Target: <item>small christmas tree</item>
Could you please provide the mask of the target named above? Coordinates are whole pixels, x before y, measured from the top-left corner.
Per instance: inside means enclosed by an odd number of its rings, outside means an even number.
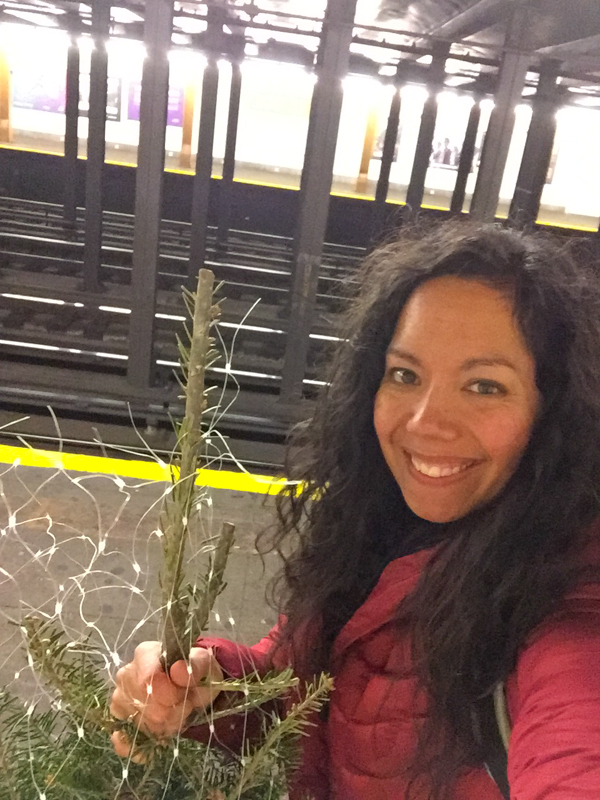
[[[95,625],[87,637],[70,639],[60,623],[60,614],[28,615],[20,622],[26,644],[28,664],[48,688],[51,700],[46,709],[33,702],[24,707],[21,699],[6,690],[0,692],[0,800],[113,800],[182,800],[187,797],[202,800],[277,800],[286,794],[286,777],[295,760],[295,740],[304,732],[311,715],[320,708],[332,686],[327,675],[297,694],[299,700],[280,718],[272,702],[262,714],[262,737],[247,743],[238,755],[182,737],[162,742],[140,732],[132,721],[120,721],[110,717],[111,673],[120,662],[116,652],[111,659],[94,643]],[[178,429],[178,448],[170,464],[171,486],[164,497],[157,533],[162,543],[162,565],[160,570],[163,658],[165,668],[186,655],[198,636],[206,629],[215,600],[224,587],[225,570],[234,536],[234,526],[225,522],[217,539],[205,536],[197,518],[201,491],[195,482],[205,443],[203,420],[207,407],[204,373],[217,356],[210,333],[220,311],[213,303],[213,273],[201,270],[196,294],[184,294],[193,322],[186,346],[179,342],[186,405],[184,418]],[[224,680],[218,687],[223,692],[231,692],[232,702],[194,723],[211,725],[220,716],[241,714],[257,709],[298,688],[298,679],[288,670],[268,676],[249,675],[239,680]],[[113,752],[109,736],[121,729],[135,748],[135,759],[122,760]],[[202,577],[186,574],[186,552],[205,553]]]

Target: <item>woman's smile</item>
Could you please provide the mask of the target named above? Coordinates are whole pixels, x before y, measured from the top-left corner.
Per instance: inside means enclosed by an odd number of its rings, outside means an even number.
[[[417,478],[426,478],[437,483],[441,486],[445,486],[449,481],[441,479],[455,478],[459,476],[463,476],[466,471],[477,465],[480,461],[472,459],[462,460],[443,458],[427,458],[406,452],[406,456],[409,464]]]

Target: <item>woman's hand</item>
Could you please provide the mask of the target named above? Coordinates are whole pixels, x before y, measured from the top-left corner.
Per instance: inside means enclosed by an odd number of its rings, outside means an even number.
[[[161,643],[148,640],[136,648],[133,661],[120,669],[116,676],[116,686],[110,706],[111,714],[118,719],[134,721],[142,731],[156,738],[164,739],[175,735],[187,727],[187,721],[194,710],[202,710],[213,702],[220,690],[209,685],[223,680],[223,674],[211,650],[192,647],[188,661],[178,661],[171,666],[169,676],[165,673],[161,664]],[[125,758],[131,754],[131,744],[124,731],[115,731],[111,738],[117,755]]]

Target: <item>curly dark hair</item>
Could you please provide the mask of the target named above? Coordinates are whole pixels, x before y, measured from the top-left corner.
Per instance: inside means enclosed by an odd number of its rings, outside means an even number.
[[[577,561],[588,528],[600,509],[600,283],[590,270],[575,262],[566,245],[547,236],[525,234],[495,226],[457,223],[403,235],[371,253],[362,268],[358,291],[344,319],[328,385],[309,422],[299,427],[292,440],[286,475],[303,483],[279,496],[275,546],[284,556],[284,566],[275,590],[280,610],[288,617],[283,638],[293,646],[300,627],[318,621],[318,646],[309,655],[296,648],[296,663],[311,672],[328,668],[331,646],[340,629],[365,600],[385,567],[414,532],[415,522],[383,458],[373,425],[374,399],[384,372],[385,354],[403,306],[418,286],[435,277],[448,275],[477,280],[512,294],[515,316],[534,359],[542,404],[527,448],[514,474],[496,499],[458,520],[437,525],[441,542],[413,594],[398,608],[397,625],[411,625],[415,669],[432,702],[429,716],[419,732],[419,744],[413,766],[414,787],[425,777],[432,799],[445,798],[462,769],[483,763],[484,755],[471,721],[496,684],[511,673],[527,636],[549,614],[582,574]]]

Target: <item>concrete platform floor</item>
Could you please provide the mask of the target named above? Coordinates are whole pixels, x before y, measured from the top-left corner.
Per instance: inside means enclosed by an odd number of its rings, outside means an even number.
[[[46,468],[0,465],[0,687],[5,686],[25,699],[43,700],[48,693],[27,665],[19,621],[30,612],[49,616],[72,640],[89,635],[91,644],[114,670],[114,661],[129,661],[136,644],[145,639],[156,639],[160,621],[157,577],[160,563],[160,541],[156,534],[160,504],[168,484],[112,476],[58,471]],[[273,521],[273,497],[211,488],[201,499],[199,518],[203,536],[216,535],[225,519],[236,524],[236,539],[227,570],[227,587],[218,599],[211,621],[210,632],[246,643],[254,643],[269,630],[277,617],[264,601],[267,584],[278,563],[274,555],[267,556],[264,564],[255,549],[255,536]],[[200,574],[207,545],[196,544],[196,552],[188,555],[187,572],[190,581]]]

